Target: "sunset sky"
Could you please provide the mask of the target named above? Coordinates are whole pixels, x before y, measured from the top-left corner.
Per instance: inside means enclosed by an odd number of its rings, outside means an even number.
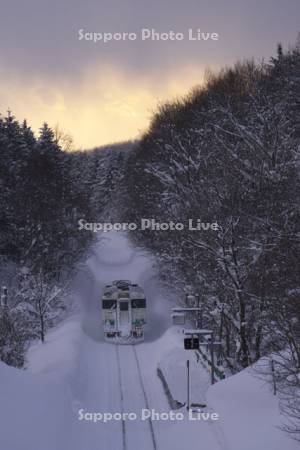
[[[0,112],[4,115],[9,108],[20,121],[25,117],[36,131],[45,120],[52,126],[57,123],[74,137],[76,147],[86,148],[137,137],[145,130],[150,118],[158,103],[184,94],[193,86],[202,82],[206,68],[216,70],[225,65],[229,65],[240,59],[253,57],[258,60],[272,56],[279,41],[287,48],[294,43],[300,28],[300,0],[158,0],[44,0],[8,1],[0,0]],[[137,33],[137,40],[131,41],[92,42],[78,39],[80,28],[87,32],[109,33],[128,32]],[[142,41],[139,34],[143,28],[154,29],[159,32],[182,32],[186,38],[180,41]],[[189,41],[188,28],[219,34],[219,41]]]

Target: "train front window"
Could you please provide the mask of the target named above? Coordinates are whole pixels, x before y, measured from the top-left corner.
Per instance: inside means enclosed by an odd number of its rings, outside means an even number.
[[[132,306],[132,308],[146,308],[146,299],[133,299],[131,304]]]
[[[128,302],[120,302],[120,311],[128,311]]]
[[[111,309],[116,309],[117,304],[116,300],[103,300],[102,303],[102,308],[104,309],[108,309],[113,310]]]

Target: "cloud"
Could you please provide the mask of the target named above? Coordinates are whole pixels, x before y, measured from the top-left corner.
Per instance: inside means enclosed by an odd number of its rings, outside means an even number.
[[[281,41],[285,47],[294,42],[299,28],[300,5],[299,0],[191,0],[162,0],[158,1],[136,0],[28,0],[21,2],[2,2],[0,24],[0,113],[10,107],[20,120],[25,116],[36,130],[44,120],[52,124],[58,123],[73,135],[78,146],[87,147],[135,137],[147,127],[151,113],[159,101],[182,95],[201,80],[204,69],[229,65],[240,59],[270,57],[275,50],[277,42]],[[191,42],[187,40],[176,42],[135,41],[102,43],[79,41],[77,32],[81,29],[97,32],[139,32],[143,28],[153,28],[160,32],[174,31],[187,33],[188,28],[219,33],[220,39],[216,42]]]
[[[134,78],[127,73],[121,71],[119,67],[105,66],[97,66],[85,71],[80,79],[55,81],[45,78],[12,77],[8,80],[2,80],[0,74],[0,103],[4,109],[10,108],[19,120],[26,119],[36,132],[45,120],[52,126],[58,123],[73,136],[77,147],[88,148],[107,143],[136,138],[147,128],[150,118],[158,103],[184,94],[195,85],[203,82],[203,67],[184,67],[175,74],[167,74],[154,77],[142,77]]]

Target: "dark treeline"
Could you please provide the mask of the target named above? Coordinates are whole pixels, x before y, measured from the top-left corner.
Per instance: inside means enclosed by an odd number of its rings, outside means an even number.
[[[126,167],[126,183],[128,194],[126,221],[140,222],[140,218],[153,218],[158,222],[180,222],[186,225],[188,219],[200,219],[205,223],[218,222],[219,231],[190,231],[187,226],[183,231],[142,231],[130,235],[156,255],[163,279],[181,289],[185,286],[200,294],[204,315],[204,326],[214,329],[217,339],[222,341],[222,355],[228,368],[234,372],[254,362],[264,355],[278,353],[276,373],[287,394],[290,416],[293,405],[298,424],[293,430],[299,433],[300,409],[299,393],[300,375],[300,257],[299,234],[300,216],[299,203],[300,99],[300,47],[285,53],[279,45],[277,57],[268,64],[258,65],[252,62],[240,63],[215,75],[208,75],[206,85],[194,91],[185,99],[161,106],[137,149],[131,154]]]
[[[76,255],[76,247],[81,245],[76,228],[70,225],[77,216],[85,216],[89,211],[88,193],[75,181],[71,171],[71,155],[62,151],[59,144],[55,141],[53,131],[45,124],[41,130],[39,138],[35,138],[25,121],[21,126],[10,113],[6,118],[0,119],[1,183],[1,235],[0,248],[1,256],[11,262],[24,265],[34,272],[41,270],[53,277],[58,277],[63,267],[72,264]]]
[[[7,363],[19,366],[23,364],[24,352],[29,341],[38,337],[43,340],[48,327],[53,325],[66,307],[63,301],[68,275],[90,239],[88,233],[79,235],[76,225],[76,218],[88,216],[90,207],[88,194],[74,176],[71,155],[62,151],[53,131],[45,123],[37,139],[26,122],[21,124],[16,121],[12,114],[8,113],[7,117],[0,117],[0,196],[1,218],[0,253],[1,304],[0,327],[0,357]]]

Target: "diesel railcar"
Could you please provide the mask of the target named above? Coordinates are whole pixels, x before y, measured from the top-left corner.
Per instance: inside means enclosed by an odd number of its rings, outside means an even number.
[[[146,300],[144,292],[142,288],[136,284],[128,280],[117,280],[106,286],[102,298],[102,316],[105,339],[112,342],[121,343],[132,343],[144,340],[144,329],[146,322]]]

